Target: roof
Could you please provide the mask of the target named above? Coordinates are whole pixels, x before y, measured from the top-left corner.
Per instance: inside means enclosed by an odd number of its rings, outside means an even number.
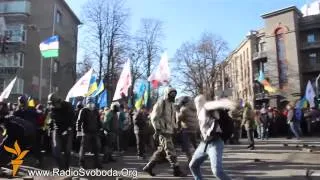
[[[304,16],[303,15],[299,9],[295,6],[289,6],[291,7],[284,8],[279,10],[273,11],[269,13],[267,13],[263,15],[260,16],[265,19],[266,18],[267,18],[277,15],[285,13],[290,11],[294,11],[300,15],[300,16]]]
[[[76,22],[78,25],[82,24],[80,20],[70,7],[66,2],[65,0],[60,0],[62,3],[70,13],[72,17]]]

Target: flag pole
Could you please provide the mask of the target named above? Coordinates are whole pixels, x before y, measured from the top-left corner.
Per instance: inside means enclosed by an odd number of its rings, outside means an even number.
[[[50,63],[50,78],[49,89],[49,93],[52,93],[52,84],[53,74],[52,70],[53,64],[53,59],[51,56]],[[55,29],[56,13],[56,2],[54,5],[53,19],[53,23],[52,28],[53,26],[52,31],[52,36],[56,35],[55,34]]]
[[[40,70],[39,85],[39,101],[41,104],[42,98],[42,83],[43,69],[43,57],[41,54],[40,65]]]

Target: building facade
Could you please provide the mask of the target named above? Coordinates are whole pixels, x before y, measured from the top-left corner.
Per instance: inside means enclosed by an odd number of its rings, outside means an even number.
[[[1,92],[16,75],[18,78],[16,84],[10,97],[11,101],[21,94],[29,95],[36,99],[40,98],[40,88],[42,88],[42,95],[41,99],[45,100],[47,96],[50,92],[57,92],[63,99],[76,80],[76,67],[77,41],[79,20],[64,0],[0,0],[0,18],[6,23],[6,29],[4,34],[7,39],[5,46],[1,52],[0,59],[0,90]],[[40,43],[52,35],[59,35],[59,57],[51,59],[43,59],[43,74],[40,79],[40,65],[41,59],[39,47]]]
[[[283,106],[284,102],[296,100],[304,95],[306,86],[309,80],[315,85],[315,81],[320,72],[320,13],[309,15],[304,14],[294,6],[261,15],[266,25],[261,30],[255,31],[251,31],[237,49],[232,52],[227,58],[224,63],[224,70],[230,78],[233,89],[232,98],[236,100],[241,100],[250,102],[256,106],[260,106],[265,103],[276,107]],[[260,70],[273,87],[277,89],[277,93],[269,93],[264,90],[261,84],[257,81],[259,76]]]

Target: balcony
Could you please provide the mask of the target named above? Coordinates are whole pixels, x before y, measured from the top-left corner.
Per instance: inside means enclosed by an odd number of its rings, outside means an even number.
[[[0,68],[4,69],[13,68],[23,68],[24,64],[24,54],[22,53],[12,53],[8,54],[1,54],[0,57]],[[0,73],[1,75],[1,71]]]
[[[315,15],[311,16],[306,16],[301,18],[299,24],[299,30],[302,31],[307,31],[320,28],[320,16],[318,15]]]
[[[31,3],[29,1],[25,0],[26,1],[10,1],[0,2],[0,14],[23,14],[30,15],[31,11]]]
[[[317,41],[313,42],[306,42],[302,43],[301,48],[301,50],[308,50],[320,48],[320,41]]]
[[[255,52],[253,55],[253,61],[257,61],[255,62],[259,61],[266,62],[267,60],[267,53],[265,51],[261,51],[259,52]]]

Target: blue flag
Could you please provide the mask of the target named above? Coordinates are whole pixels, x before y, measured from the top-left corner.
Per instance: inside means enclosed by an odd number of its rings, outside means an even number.
[[[107,106],[107,92],[105,89],[102,94],[101,93],[98,99],[99,108],[103,108]]]

